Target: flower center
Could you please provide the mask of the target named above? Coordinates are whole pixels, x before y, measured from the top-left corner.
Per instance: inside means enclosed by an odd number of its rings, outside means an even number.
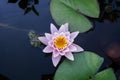
[[[54,44],[56,48],[60,49],[64,49],[67,45],[67,41],[66,37],[62,36],[59,36],[54,39]]]

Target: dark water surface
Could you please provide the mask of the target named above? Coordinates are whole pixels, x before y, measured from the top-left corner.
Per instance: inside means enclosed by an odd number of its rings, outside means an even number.
[[[55,23],[51,17],[49,9],[49,4],[50,0],[40,0],[38,5],[35,5],[36,10],[39,12],[39,16],[35,15],[36,14],[32,11],[25,15],[24,14],[24,10],[20,9],[18,5],[18,2],[14,4],[6,2],[8,1],[6,0],[0,0],[0,76],[3,75],[9,78],[11,79],[9,80],[49,80],[47,79],[43,79],[44,75],[50,74],[55,72],[56,68],[55,69],[52,63],[51,58],[52,57],[45,57],[45,55],[42,51],[42,49],[32,47],[30,44],[28,36],[28,32],[31,30],[33,30],[37,32],[39,34],[43,34],[46,32],[50,32],[50,31],[49,27],[50,23]],[[108,45],[114,42],[120,42],[120,19],[117,19],[117,21],[113,22],[106,20],[103,22],[101,22],[95,21],[95,28],[94,30],[87,33],[81,34],[80,34],[76,40],[77,45],[78,44],[86,50],[92,51],[97,53],[101,56],[105,58],[104,65],[103,67],[107,66],[111,64],[111,60],[106,56],[106,52],[105,51]],[[8,28],[4,27],[4,26],[8,25],[9,26]]]

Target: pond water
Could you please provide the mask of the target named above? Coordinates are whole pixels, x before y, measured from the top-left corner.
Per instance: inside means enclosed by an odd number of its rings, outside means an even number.
[[[50,0],[40,0],[39,3],[39,4],[34,5],[36,12],[32,11],[29,12],[24,15],[24,10],[18,6],[20,0],[10,0],[12,1],[16,1],[16,3],[8,3],[8,1],[6,0],[0,0],[0,77],[4,76],[8,77],[10,79],[4,79],[3,80],[48,80],[49,77],[53,76],[52,74],[54,73],[56,69],[53,65],[51,59],[50,55],[46,57],[44,53],[43,54],[42,49],[33,47],[31,46],[30,41],[28,37],[28,34],[30,30],[34,30],[38,34],[43,34],[46,32],[50,32],[49,26],[51,22],[52,23],[56,24],[55,23],[50,14],[49,6]],[[108,17],[108,21],[107,18],[102,22],[101,22],[94,20],[95,24],[94,23],[95,29],[86,33],[81,33],[76,39],[76,43],[80,45],[82,47],[87,51],[87,50],[95,52],[99,55],[105,58],[105,59],[104,63],[102,67],[106,67],[110,65],[112,63],[110,59],[107,57],[106,52],[106,48],[112,43],[120,43],[120,19],[118,18],[113,22],[112,23]],[[1,80],[2,80],[2,77],[0,79]],[[118,75],[120,74],[118,73],[117,73]],[[39,12],[39,17],[38,15]]]

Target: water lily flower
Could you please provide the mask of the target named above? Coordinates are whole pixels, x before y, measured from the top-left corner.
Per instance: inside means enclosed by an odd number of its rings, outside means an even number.
[[[56,67],[60,60],[62,56],[64,56],[70,60],[74,61],[74,58],[72,52],[79,52],[83,51],[83,48],[82,48],[74,43],[73,43],[75,38],[76,38],[79,33],[79,31],[73,32],[71,34],[69,30],[68,32],[68,23],[67,23],[63,25],[62,25],[59,30],[52,24],[50,25],[51,29],[51,34],[49,33],[45,33],[45,36],[43,37],[38,37],[38,38],[42,43],[46,45],[46,46],[43,50],[44,53],[52,53],[52,61],[54,66]]]

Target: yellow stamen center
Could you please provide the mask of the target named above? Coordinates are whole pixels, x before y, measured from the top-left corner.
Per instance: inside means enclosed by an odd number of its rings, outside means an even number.
[[[56,48],[60,49],[64,49],[67,45],[67,39],[63,36],[59,36],[54,39],[54,44]]]

